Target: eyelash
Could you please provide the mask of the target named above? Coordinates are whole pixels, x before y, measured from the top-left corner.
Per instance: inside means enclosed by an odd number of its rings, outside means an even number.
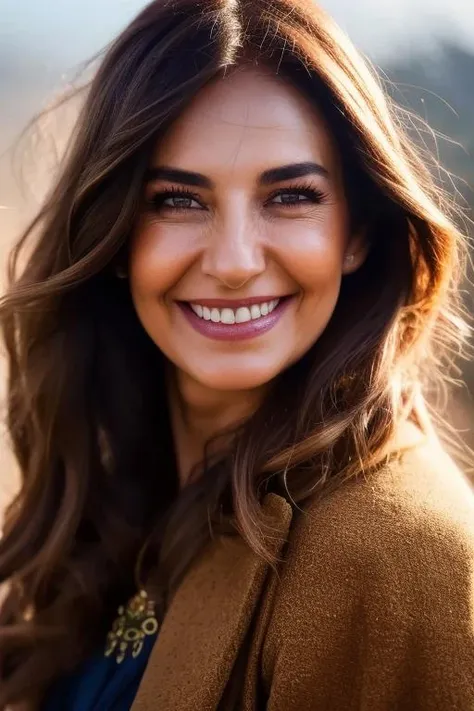
[[[200,204],[200,197],[184,188],[180,187],[175,187],[154,193],[147,202],[148,204],[153,210],[158,211],[163,208],[177,212],[186,211],[193,208],[171,207],[163,205],[164,201],[172,197],[183,197],[194,200]]]
[[[273,192],[268,198],[267,203],[270,202],[277,197],[281,195],[296,194],[303,195],[307,200],[307,202],[311,202],[317,204],[321,204],[326,199],[327,195],[321,190],[309,184],[302,183],[279,189]],[[293,208],[299,204],[305,204],[306,200],[300,203],[288,204],[278,204],[286,207]]]
[[[277,207],[283,207],[287,209],[294,209],[309,202],[316,204],[320,204],[324,202],[327,196],[324,192],[308,184],[298,184],[276,190],[270,195],[265,204],[267,205],[278,196],[296,194],[304,196],[306,200],[294,203],[279,203]],[[146,201],[150,208],[156,211],[163,209],[169,210],[176,213],[198,209],[196,208],[163,206],[164,201],[172,197],[183,197],[194,200],[201,205],[201,200],[200,196],[180,186],[176,186],[156,193]]]

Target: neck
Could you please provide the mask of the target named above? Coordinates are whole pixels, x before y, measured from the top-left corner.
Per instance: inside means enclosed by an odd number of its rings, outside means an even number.
[[[261,389],[241,391],[218,391],[207,388],[181,372],[176,372],[170,380],[169,393],[171,420],[181,486],[185,484],[194,467],[202,461],[206,444],[221,434],[229,433],[252,414],[260,404],[263,394]],[[225,446],[225,437],[218,443]]]

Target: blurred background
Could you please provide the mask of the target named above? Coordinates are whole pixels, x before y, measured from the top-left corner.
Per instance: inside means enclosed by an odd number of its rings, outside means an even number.
[[[400,0],[395,3],[388,0],[323,0],[323,4],[377,68],[395,100],[418,115],[423,120],[407,119],[415,137],[449,172],[436,175],[462,208],[474,207],[474,9],[472,0]],[[14,239],[36,208],[48,183],[48,155],[54,152],[54,140],[45,146],[28,145],[28,154],[13,149],[20,132],[31,118],[62,92],[75,77],[85,61],[105,46],[145,3],[138,0],[0,0],[0,280],[4,279],[4,259]],[[467,443],[473,444],[471,400],[474,393],[474,364],[464,363],[460,377],[467,387],[458,389],[449,403],[450,417]],[[15,484],[15,470],[7,446],[4,442],[0,447],[0,502],[10,495]],[[66,118],[63,113],[52,128],[52,138],[60,140]],[[472,304],[473,288],[466,284],[467,304]],[[0,369],[0,400],[3,393],[3,377]]]

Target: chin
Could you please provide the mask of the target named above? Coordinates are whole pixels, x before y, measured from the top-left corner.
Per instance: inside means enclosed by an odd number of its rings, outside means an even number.
[[[216,391],[240,391],[257,389],[266,385],[274,379],[284,368],[269,364],[265,366],[262,364],[257,367],[250,367],[243,364],[231,367],[227,366],[219,367],[217,364],[211,369],[207,368],[196,370],[195,366],[192,370],[188,370],[189,375],[203,386]]]

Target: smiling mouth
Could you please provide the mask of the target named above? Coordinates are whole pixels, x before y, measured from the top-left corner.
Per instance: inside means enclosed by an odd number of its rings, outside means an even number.
[[[256,298],[231,302],[227,301],[207,299],[202,301],[182,302],[176,302],[191,325],[204,336],[220,340],[229,340],[246,339],[261,335],[277,324],[293,297],[288,295],[283,297],[265,298],[260,299]]]
[[[215,323],[220,323],[228,325],[240,324],[258,320],[268,315],[273,312],[280,302],[280,297],[275,299],[247,305],[243,305],[233,308],[226,306],[222,308],[212,307],[197,303],[189,303],[189,306],[196,315],[201,319]]]

